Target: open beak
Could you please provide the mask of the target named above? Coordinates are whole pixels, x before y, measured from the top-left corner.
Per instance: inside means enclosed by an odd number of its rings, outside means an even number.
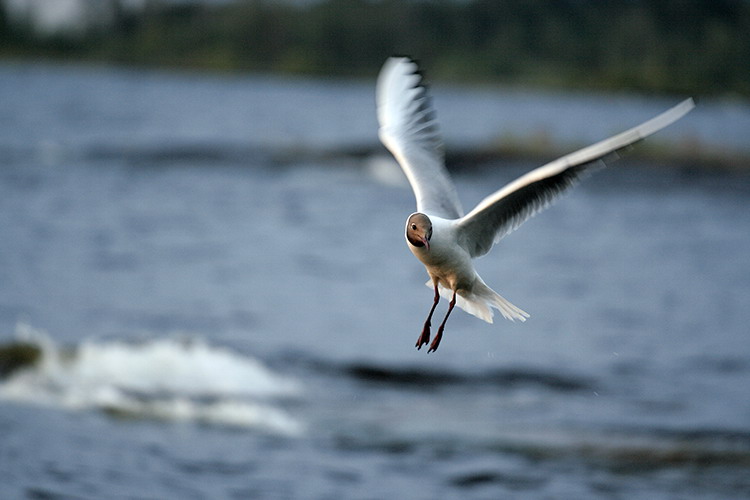
[[[426,238],[422,237],[421,240],[425,247],[428,252],[430,249],[429,241]]]

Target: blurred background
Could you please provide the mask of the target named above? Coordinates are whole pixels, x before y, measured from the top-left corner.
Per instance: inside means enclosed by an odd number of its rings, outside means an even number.
[[[0,481],[3,498],[395,498],[750,499],[750,209],[750,3],[743,1],[484,1],[0,0]],[[476,265],[487,283],[532,316],[527,322],[486,324],[460,311],[452,315],[439,351],[429,355],[413,347],[432,301],[425,271],[405,247],[403,225],[415,202],[401,171],[378,141],[374,92],[379,67],[392,54],[407,54],[421,61],[446,141],[446,160],[466,209],[531,168],[638,124],[692,95],[699,106],[682,120],[651,137],[501,242]]]
[[[144,66],[225,71],[252,71],[370,78],[386,56],[406,51],[418,55],[435,78],[557,87],[691,93],[747,96],[750,92],[750,77],[744,69],[750,66],[750,15],[747,2],[733,0],[644,2],[631,0],[542,2],[506,1],[388,1],[333,0],[243,1],[221,0],[3,0],[0,34],[5,58],[37,57]]]

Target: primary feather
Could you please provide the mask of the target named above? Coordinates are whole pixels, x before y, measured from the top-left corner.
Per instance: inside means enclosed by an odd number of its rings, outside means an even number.
[[[416,63],[407,57],[389,58],[380,73],[377,85],[377,112],[380,125],[379,134],[381,140],[402,166],[416,197],[418,211],[432,214],[449,219],[455,219],[461,217],[463,213],[455,188],[444,165],[443,144],[437,120]]]

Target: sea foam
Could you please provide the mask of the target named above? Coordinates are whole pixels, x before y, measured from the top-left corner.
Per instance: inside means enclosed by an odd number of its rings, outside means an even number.
[[[15,372],[0,383],[0,399],[78,410],[100,410],[113,415],[130,418],[145,418],[247,428],[292,435],[301,433],[304,427],[282,408],[283,401],[300,394],[299,382],[275,373],[258,360],[228,348],[214,346],[201,339],[159,338],[137,343],[89,340],[69,349],[58,347],[48,335],[23,325],[18,328],[18,340],[39,345],[42,355],[36,364]]]

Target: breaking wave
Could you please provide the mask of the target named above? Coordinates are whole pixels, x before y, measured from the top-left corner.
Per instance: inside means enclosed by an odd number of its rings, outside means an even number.
[[[212,425],[248,428],[295,436],[303,431],[302,424],[287,414],[282,407],[284,401],[295,397],[301,389],[296,381],[273,372],[258,360],[228,349],[211,345],[200,339],[160,338],[138,343],[115,341],[86,341],[70,349],[60,348],[49,337],[28,327],[19,327],[19,342],[38,347],[40,354],[36,362],[13,372],[0,382],[0,399],[74,410],[98,410],[117,417],[189,422]]]

